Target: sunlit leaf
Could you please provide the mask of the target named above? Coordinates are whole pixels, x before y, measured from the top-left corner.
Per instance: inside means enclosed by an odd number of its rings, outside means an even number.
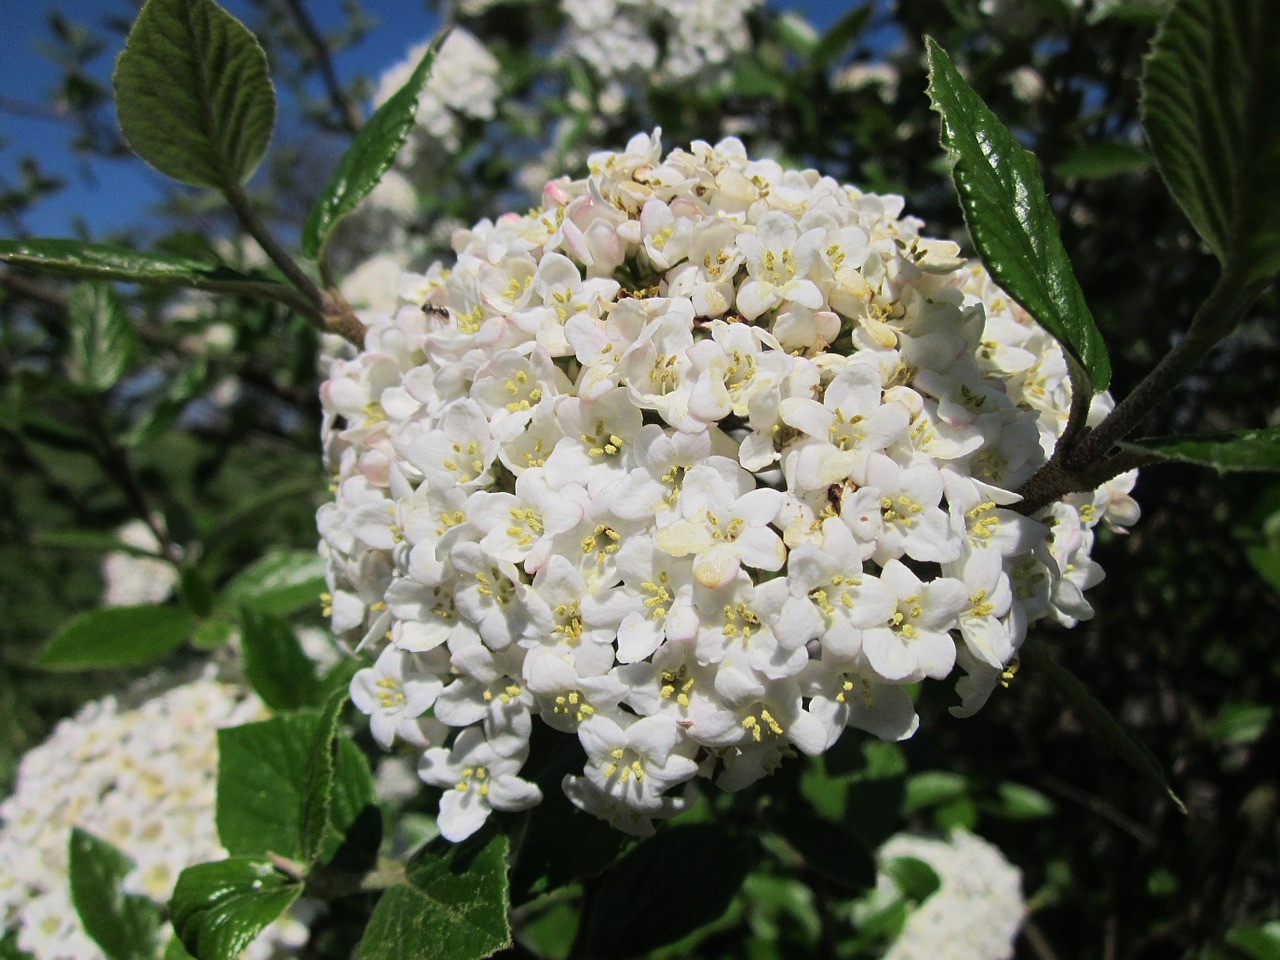
[[[318,259],[326,239],[338,222],[355,208],[362,198],[374,188],[391,165],[413,125],[419,99],[439,50],[448,33],[442,33],[433,40],[405,84],[374,112],[346,152],[328,183],[311,208],[303,228],[302,239],[303,252],[311,259]]]
[[[945,52],[931,38],[927,42],[930,77],[928,92],[941,119],[941,141],[953,163],[953,177],[974,244],[991,277],[1035,318],[1082,366],[1095,390],[1105,389],[1111,376],[1108,355],[1060,239],[1034,155],[1022,147],[956,69]]]
[[[133,327],[122,305],[109,286],[102,283],[82,283],[73,288],[67,298],[67,312],[70,329],[70,361],[67,372],[72,384],[94,393],[108,390],[118,381],[127,368],[135,346],[136,339]]]
[[[187,868],[179,875],[169,906],[171,920],[178,937],[188,952],[198,960],[237,960],[248,945],[301,895],[302,885],[279,873],[268,861],[247,857],[233,857],[228,859]]]
[[[1184,463],[1212,468],[1219,473],[1252,471],[1257,472],[1280,472],[1280,428],[1262,428],[1195,436],[1140,439],[1121,443],[1121,448],[1133,452],[1152,454],[1165,461]]]
[[[147,897],[124,892],[122,883],[134,864],[131,859],[106,841],[73,826],[68,847],[68,870],[71,898],[85,930],[111,960],[153,960],[158,944],[158,934],[162,921],[159,907]]]
[[[359,960],[482,960],[511,943],[507,918],[506,837],[491,831],[483,831],[462,844],[453,845],[437,840],[408,868],[405,882],[389,888],[377,903],[360,945]]]
[[[274,123],[275,101],[264,51],[246,27],[211,0],[147,0],[132,28],[116,64],[113,80],[120,126],[131,147],[143,159],[168,176],[185,183],[222,189],[245,182],[265,153]]]
[[[97,609],[76,616],[55,635],[37,657],[36,664],[46,669],[75,670],[138,665],[158,660],[178,647],[193,633],[197,620],[189,611],[177,605],[139,605]]]

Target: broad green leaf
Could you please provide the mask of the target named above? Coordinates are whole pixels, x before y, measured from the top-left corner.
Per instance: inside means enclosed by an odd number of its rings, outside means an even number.
[[[307,790],[312,752],[322,720],[315,712],[281,714],[268,720],[218,731],[219,766],[216,805],[216,820],[221,842],[232,855],[260,856],[269,851],[296,860],[303,859],[302,812]],[[325,830],[319,844],[314,847],[315,858],[326,864],[340,860],[343,867],[364,868],[372,864],[381,838],[381,815],[374,796],[372,777],[364,756],[350,739],[340,734]]]
[[[413,125],[419,99],[439,50],[448,33],[440,33],[431,43],[406,83],[375,111],[352,143],[323,191],[311,208],[302,231],[303,253],[314,261],[319,258],[326,239],[338,222],[355,208],[361,199],[373,189],[393,162]]]
[[[1239,471],[1280,472],[1280,428],[1272,427],[1186,437],[1147,438],[1120,443],[1120,447],[1125,450],[1152,454],[1166,461],[1185,463],[1212,468],[1220,474]]]
[[[68,869],[71,898],[85,930],[111,960],[153,960],[159,945],[158,933],[162,923],[160,908],[147,897],[125,893],[121,884],[133,866],[133,861],[109,843],[73,826],[68,846]]]
[[[966,779],[962,775],[946,771],[930,770],[915,774],[907,779],[903,809],[904,814],[947,802],[966,794],[968,788]]]
[[[38,960],[34,956],[20,949],[17,945],[17,931],[12,929],[0,933],[0,960]]]
[[[180,597],[183,603],[196,617],[203,618],[211,614],[214,597],[213,589],[208,579],[200,569],[195,567],[183,567],[179,572]]]
[[[961,76],[940,46],[930,38],[926,40],[930,70],[929,93],[935,110],[941,117],[941,141],[954,165],[953,177],[976,250],[995,281],[1036,319],[1081,364],[1095,390],[1105,389],[1111,376],[1107,352],[1060,239],[1034,155],[1024,149]]]
[[[752,846],[717,825],[700,824],[668,828],[631,851],[605,877],[589,920],[589,956],[604,958],[621,958],[641,956],[719,918],[736,895],[752,865]]]
[[[181,941],[176,935],[172,935],[169,940],[166,946],[163,954],[161,960],[194,960]]]
[[[884,866],[885,873],[892,879],[904,896],[918,903],[923,902],[940,888],[940,879],[935,870],[924,861],[913,857],[898,857],[887,862]]]
[[[1053,167],[1054,173],[1062,178],[1100,179],[1113,176],[1143,171],[1151,165],[1151,156],[1139,145],[1117,141],[1106,141],[1081,146],[1073,150]]]
[[[1242,926],[1233,928],[1226,935],[1226,942],[1242,952],[1252,960],[1280,960],[1280,920],[1274,920],[1259,926]]]
[[[339,720],[348,696],[346,690],[331,693],[321,712],[308,762],[300,813],[300,833],[303,857],[308,862],[315,858],[329,820],[339,741]]]
[[[102,283],[81,283],[72,289],[67,299],[67,311],[70,328],[70,362],[67,373],[72,383],[91,393],[103,392],[113,387],[128,367],[136,342],[134,330],[121,304],[109,286]]]
[[[323,559],[313,551],[272,550],[235,576],[222,590],[216,600],[215,609],[229,613],[241,607],[278,616],[286,616],[312,605],[318,605],[320,595],[325,588]]]
[[[285,877],[267,861],[248,857],[234,857],[188,868],[179,875],[169,907],[173,927],[183,946],[196,960],[237,960],[248,945],[302,895],[302,884]]]
[[[491,830],[485,830],[461,844],[453,845],[438,839],[408,869],[405,882],[386,890],[376,905],[359,948],[359,960],[478,960],[492,955],[512,942],[507,921],[506,838]]]
[[[37,657],[36,664],[43,668],[57,670],[77,670],[138,665],[158,660],[178,647],[190,636],[196,625],[196,618],[184,608],[174,605],[140,605],[98,609],[78,615],[58,631]]]
[[[816,46],[810,58],[810,64],[820,70],[830,67],[846,52],[863,30],[874,8],[874,3],[866,2],[848,12],[829,27]]]
[[[264,297],[271,299],[294,298],[290,289],[282,284],[253,277],[221,266],[181,257],[135,251],[121,246],[64,239],[34,239],[30,240],[0,240],[0,260],[11,264],[80,278],[135,283],[146,285],[184,287],[214,292]]]
[[[198,650],[210,651],[218,649],[228,644],[237,633],[235,625],[229,621],[216,618],[202,621],[196,628],[191,639],[192,646]]]
[[[274,710],[289,710],[318,705],[320,698],[320,686],[313,663],[306,657],[291,627],[279,617],[246,606],[241,609],[241,644],[245,677],[264,703]]]
[[[274,123],[275,101],[264,51],[246,27],[211,0],[147,0],[130,32],[114,69],[113,83],[120,126],[133,151],[159,171],[183,183],[225,190],[246,181],[266,151]]]
[[[1245,744],[1254,742],[1263,734],[1275,715],[1277,707],[1253,703],[1235,703],[1224,706],[1218,715],[1205,726],[1204,735],[1211,740],[1229,743]]]
[[[1038,819],[1050,816],[1055,812],[1056,806],[1050,798],[1037,789],[1005,780],[996,786],[997,802],[990,804],[983,804],[983,810],[997,817],[1013,820],[1023,820]]]
[[[874,887],[876,880],[876,864],[870,850],[852,833],[838,823],[816,817],[785,813],[774,819],[773,827],[801,856],[810,867],[837,884],[859,892]]]
[[[1244,287],[1263,282],[1280,271],[1280,179],[1280,100],[1274,93],[1280,70],[1280,5],[1273,0],[1178,0],[1156,35],[1142,82],[1142,125],[1159,171],[1189,220],[1223,265]]]
[[[1094,698],[1075,675],[1051,656],[1040,640],[1029,640],[1020,648],[1021,663],[1041,673],[1046,680],[1098,736],[1101,740],[1145,780],[1161,789],[1183,814],[1187,812],[1184,804],[1168,784],[1158,763],[1149,750],[1121,725],[1106,707]]]

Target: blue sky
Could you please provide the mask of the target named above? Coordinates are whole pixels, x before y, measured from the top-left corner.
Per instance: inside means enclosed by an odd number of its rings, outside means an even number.
[[[68,21],[89,25],[112,44],[92,62],[91,74],[106,83],[122,40],[102,29],[102,22],[112,17],[131,19],[136,8],[132,0],[5,0],[4,21],[8,42],[0,64],[0,178],[13,182],[22,156],[36,157],[43,173],[64,179],[66,188],[41,202],[23,221],[28,231],[37,236],[72,236],[81,222],[93,237],[138,221],[140,213],[160,198],[166,180],[136,159],[110,160],[77,158],[68,147],[71,128],[54,120],[22,115],[27,106],[46,110],[50,93],[61,80],[60,70],[40,53],[40,44],[52,42],[47,22],[50,11],[59,10]],[[410,0],[364,0],[363,8],[379,22],[360,44],[337,59],[334,67],[343,79],[362,73],[373,76],[402,57],[407,47],[429,35],[438,23],[421,2]],[[804,0],[795,3],[772,1],[771,6],[799,8],[814,25],[824,27],[849,8],[851,4],[837,0]],[[340,22],[340,0],[305,0],[307,8],[321,28]],[[250,19],[246,0],[222,0],[224,6],[243,20]]]

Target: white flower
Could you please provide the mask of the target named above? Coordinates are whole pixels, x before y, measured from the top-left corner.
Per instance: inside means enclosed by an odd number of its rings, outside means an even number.
[[[433,748],[426,751],[419,768],[419,776],[427,783],[445,789],[437,821],[442,835],[455,842],[465,839],[481,828],[492,810],[513,811],[528,809],[542,800],[539,787],[516,776],[525,759],[524,749],[508,754],[501,750],[512,742],[505,740],[494,743],[486,739],[480,728],[470,727],[460,733],[451,749]]]
[[[140,556],[123,550],[104,553],[101,569],[105,587],[102,599],[103,607],[161,603],[171,595],[178,583],[177,569],[169,562],[159,557]],[[141,520],[134,520],[115,530],[115,537],[140,551],[159,553],[160,546],[150,526]]]
[[[45,960],[85,960],[102,956],[100,948],[88,936],[70,899],[68,848],[73,826],[115,846],[135,862],[121,883],[124,891],[163,904],[170,898],[178,874],[189,865],[226,858],[219,841],[214,816],[218,729],[264,718],[264,707],[242,689],[206,677],[170,688],[127,710],[113,697],[85,704],[74,717],[61,721],[47,740],[22,756],[12,794],[0,803],[0,930],[14,931],[19,948]],[[303,943],[306,937],[305,909],[272,924],[246,952],[248,960],[267,960]],[[129,697],[174,681],[161,675],[143,682]],[[154,947],[158,949],[172,936],[167,924]]]
[[[885,960],[1008,960],[1013,957],[1013,943],[1027,910],[1021,894],[1021,874],[993,844],[958,828],[945,840],[901,834],[890,839],[879,851],[878,859],[882,867],[899,858],[908,857],[926,862],[939,878],[939,887],[909,915],[898,937],[885,955]],[[883,871],[877,883],[877,897],[888,901],[899,895],[892,880]]]
[[[783,495],[778,491],[760,488],[743,491],[741,482],[735,489],[713,468],[699,464],[686,473],[678,504],[682,518],[656,530],[656,543],[659,550],[676,557],[694,556],[693,574],[698,583],[706,587],[716,587],[728,583],[743,565],[763,570],[779,570],[785,561],[785,550],[781,538],[768,527],[782,507]]]

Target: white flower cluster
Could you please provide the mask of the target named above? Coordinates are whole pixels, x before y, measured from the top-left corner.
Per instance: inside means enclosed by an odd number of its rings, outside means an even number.
[[[932,839],[902,833],[890,839],[878,854],[882,865],[899,858],[913,858],[928,864],[939,877],[939,887],[908,918],[899,936],[885,955],[884,960],[1009,960],[1013,955],[1013,944],[1026,912],[1021,890],[1021,874],[993,844],[962,830],[954,830],[948,840]],[[878,900],[890,903],[902,894],[888,873],[881,872],[874,897]]]
[[[457,264],[401,277],[398,313],[370,316],[364,351],[334,364],[323,388],[326,450],[337,499],[319,510],[333,629],[377,658],[354,678],[351,695],[385,748],[398,738],[426,748],[419,774],[445,792],[438,821],[446,838],[470,835],[492,810],[520,810],[540,801],[539,789],[519,777],[534,718],[580,740],[588,761],[563,787],[574,803],[635,834],[682,807],[681,784],[699,775],[736,790],[773,771],[786,755],[823,753],[851,725],[892,740],[911,736],[918,721],[905,685],[963,668],[961,713],[977,710],[1010,664],[1030,622],[1048,616],[1069,624],[1091,612],[1081,592],[1102,576],[1089,555],[1097,522],[1135,520],[1129,477],[1028,519],[1009,509],[1017,489],[1046,459],[1066,419],[1070,393],[1061,349],[949,242],[923,238],[898,197],[872,196],[819,175],[748,158],[737,139],[661,155],[658,136],[636,136],[623,152],[593,154],[588,179],[548,183],[542,208],[456,233]]]
[[[240,689],[207,678],[175,687],[133,709],[123,709],[114,697],[86,704],[73,718],[62,721],[44,743],[23,755],[14,794],[0,804],[0,931],[16,930],[18,947],[43,960],[100,960],[104,952],[86,935],[71,901],[68,876],[68,844],[72,826],[81,828],[125,852],[136,864],[123,883],[125,891],[165,903],[181,870],[190,865],[227,856],[217,839],[214,811],[217,760],[216,729],[261,718],[263,707]],[[246,955],[251,960],[264,960],[306,940],[306,928],[287,917],[269,928]]]
[[[419,99],[414,130],[400,158],[400,164],[409,165],[423,146],[422,135],[428,137],[432,144],[427,157],[440,148],[451,152],[457,150],[459,142],[459,116],[488,120],[494,118],[496,101],[500,92],[498,79],[499,65],[496,59],[474,35],[461,27],[454,27],[439,51],[422,94]],[[410,48],[405,60],[385,72],[380,78],[373,100],[375,106],[381,105],[406,83],[429,45],[429,40]]]
[[[127,551],[108,551],[103,557],[101,567],[104,590],[101,602],[106,607],[161,603],[167,599],[177,586],[178,574],[174,566],[161,558],[141,556]],[[160,545],[152,529],[141,518],[127,523],[115,530],[114,536],[122,542],[139,550],[159,553]]]
[[[562,52],[583,60],[601,77],[620,77],[641,71],[660,82],[681,82],[704,74],[710,69],[721,67],[751,44],[746,15],[762,4],[762,0],[562,0],[562,8],[571,25]],[[665,49],[660,50],[653,36],[663,36]]]

